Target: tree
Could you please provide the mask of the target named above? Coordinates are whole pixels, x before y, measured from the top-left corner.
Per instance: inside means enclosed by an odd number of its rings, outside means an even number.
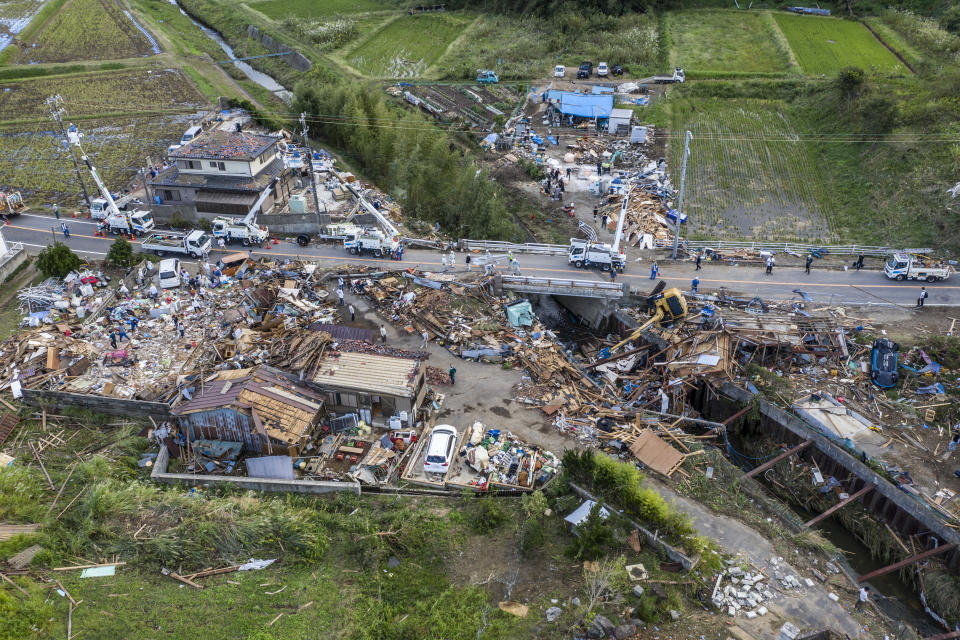
[[[840,71],[837,77],[837,84],[841,91],[848,99],[854,97],[858,92],[866,80],[866,75],[864,71],[856,67],[851,66],[845,68]]]
[[[107,254],[106,260],[116,265],[124,267],[132,265],[134,260],[133,249],[133,245],[122,236],[118,236],[112,244]]]
[[[593,505],[587,518],[575,528],[575,538],[571,544],[566,550],[567,555],[577,560],[593,560],[604,556],[615,541],[613,532],[601,514],[602,502],[598,502]]]
[[[944,12],[940,18],[940,23],[943,28],[948,31],[955,34],[960,34],[960,5],[953,5]]]
[[[53,277],[62,278],[72,271],[77,270],[80,266],[82,261],[68,246],[60,242],[55,242],[52,246],[48,246],[40,252],[37,258],[37,268],[44,275],[48,277]]]

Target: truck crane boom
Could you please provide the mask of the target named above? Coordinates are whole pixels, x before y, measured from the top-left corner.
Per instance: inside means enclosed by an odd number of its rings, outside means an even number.
[[[390,237],[395,237],[399,238],[400,234],[399,230],[393,225],[391,221],[365,199],[360,190],[353,186],[352,183],[340,183],[344,186],[357,198],[363,209],[375,217]]]
[[[118,217],[123,215],[117,206],[110,192],[101,179],[96,169],[91,163],[82,146],[80,141],[81,135],[76,125],[70,123],[67,133],[67,137],[70,144],[79,148],[81,157],[88,169],[103,197],[106,200],[110,214]]]
[[[632,189],[633,188],[626,190],[622,203],[616,231],[614,241],[611,247],[611,252],[615,254],[619,252],[619,247],[622,237],[624,223],[626,216],[628,203]]]
[[[279,180],[279,176],[273,178],[271,182],[266,186],[243,220],[243,223],[253,225],[257,214],[264,201],[266,200],[274,186]]]

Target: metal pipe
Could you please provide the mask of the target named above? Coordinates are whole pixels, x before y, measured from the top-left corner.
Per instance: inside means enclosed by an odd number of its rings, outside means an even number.
[[[681,182],[678,200],[676,220],[675,223],[675,234],[672,253],[672,259],[676,261],[677,257],[680,229],[683,206],[683,202],[687,162],[689,155],[689,143],[693,136],[692,132],[688,130],[686,134],[681,176]]]

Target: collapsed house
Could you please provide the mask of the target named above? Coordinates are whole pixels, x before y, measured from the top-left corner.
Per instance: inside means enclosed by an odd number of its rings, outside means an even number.
[[[191,399],[172,410],[189,443],[195,440],[213,440],[243,443],[244,450],[269,455],[280,453],[291,456],[298,456],[314,435],[316,429],[324,416],[324,403],[321,395],[303,385],[293,382],[287,374],[265,365],[252,369],[230,370],[219,371],[202,382]]]

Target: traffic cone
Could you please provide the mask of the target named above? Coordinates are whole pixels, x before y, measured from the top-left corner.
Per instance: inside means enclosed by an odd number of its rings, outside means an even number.
[[[278,239],[277,241],[276,235],[273,240],[273,244],[276,245],[278,244]]]
[[[264,248],[268,250],[271,248],[270,242],[269,241],[265,243]]]

